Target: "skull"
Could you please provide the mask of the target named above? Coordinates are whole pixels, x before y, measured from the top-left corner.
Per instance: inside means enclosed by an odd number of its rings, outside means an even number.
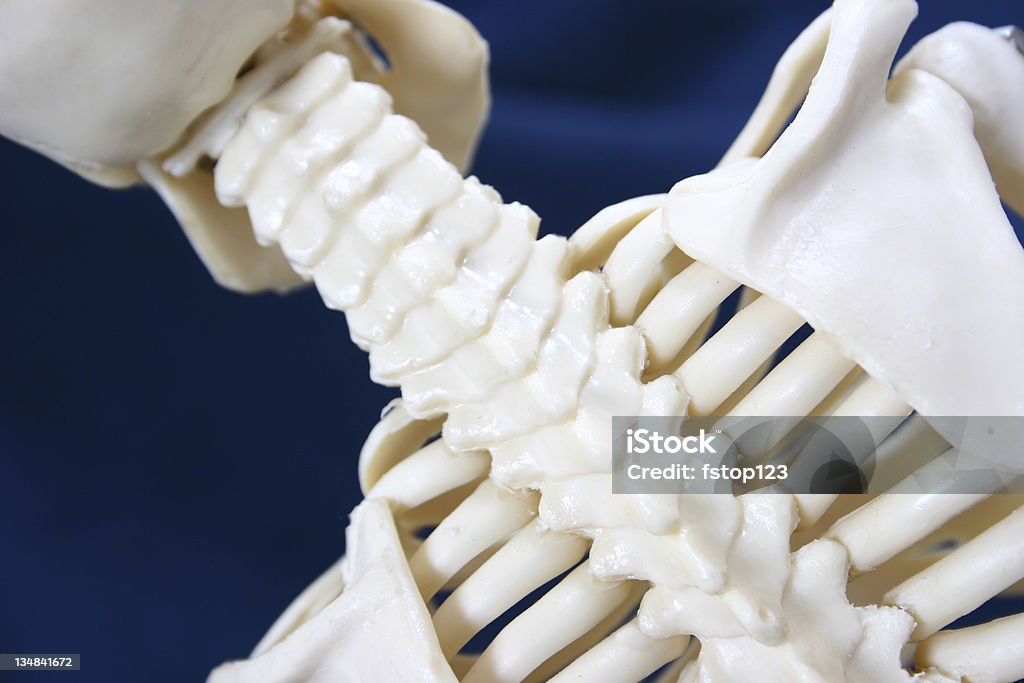
[[[112,183],[111,170],[164,150],[179,137],[189,122],[228,93],[240,68],[259,45],[289,23],[294,7],[293,0],[182,0],[174,3],[157,0],[90,0],[10,0],[0,5],[0,133],[82,173]]]

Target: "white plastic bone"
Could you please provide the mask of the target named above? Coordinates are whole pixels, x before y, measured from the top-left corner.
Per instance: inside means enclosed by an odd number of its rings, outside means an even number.
[[[354,512],[347,536],[348,551],[343,572],[346,587],[341,596],[257,659],[222,666],[209,676],[208,683],[308,681],[312,683],[325,683],[338,680],[412,680],[446,682],[455,680],[440,650],[427,613],[408,569],[391,516],[383,502],[368,501]],[[393,647],[400,641],[402,648]]]
[[[348,55],[362,78],[385,84],[399,113],[410,114],[431,137],[433,147],[462,169],[470,162],[489,107],[486,45],[463,18],[431,0],[216,0],[187,3],[135,2],[130,6],[107,0],[85,4],[63,0],[10,0],[0,10],[0,132],[48,156],[96,183],[118,187],[143,180],[158,189],[185,228],[190,241],[218,284],[244,292],[291,289],[304,281],[285,266],[278,249],[258,249],[245,229],[246,214],[225,212],[211,203],[212,174],[196,163],[205,155],[217,157],[254,101],[323,49]],[[387,53],[388,64],[378,64],[350,23],[330,16],[338,12],[373,34]],[[145,160],[170,151],[175,152],[164,160]],[[252,67],[236,81],[237,73],[247,65]]]
[[[732,165],[681,183],[674,189],[665,214],[671,233],[683,250],[787,305],[835,341],[841,352],[898,393],[921,413],[933,415],[1024,415],[1024,366],[1015,341],[1024,337],[1024,255],[1003,212],[973,128],[972,108],[952,86],[917,68],[900,71],[885,85],[894,52],[917,7],[912,1],[869,0],[835,5],[832,32],[818,76],[795,120],[762,159],[751,165]],[[1024,84],[1010,80],[1003,86],[1024,96]],[[962,254],[975,253],[977,260],[965,268]]]
[[[1002,125],[1003,121],[1014,118],[1024,104],[1024,89],[1016,85],[1024,81],[1024,63],[1016,56],[1020,47],[995,31],[968,22],[959,22],[950,25],[922,39],[896,66],[897,73],[913,69],[923,70],[935,75],[954,88],[970,106],[973,119],[973,131],[982,149],[1003,201],[1024,216],[1024,136],[1017,127]]]
[[[970,628],[940,632],[923,643],[916,653],[916,661],[922,666],[949,672],[954,680],[1012,682],[1024,677],[1024,615],[1015,615]]]
[[[976,608],[990,598],[1024,578],[1024,550],[1019,543],[1024,527],[1024,512],[1018,510],[936,563],[895,588],[885,596],[885,603],[896,605],[908,611],[917,621],[914,638],[923,639]]]
[[[35,0],[27,2],[5,2],[0,9],[0,96],[5,104],[0,112],[0,129],[4,134],[92,177],[128,166],[127,174],[137,160],[156,154],[172,145],[196,116],[225,97],[235,81],[237,73],[261,43],[288,24],[294,8],[293,0],[212,0],[195,4],[146,0],[126,5],[118,0],[98,0],[86,4],[72,0]]]

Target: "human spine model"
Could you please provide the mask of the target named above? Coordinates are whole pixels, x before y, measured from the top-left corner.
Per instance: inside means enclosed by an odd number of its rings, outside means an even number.
[[[904,494],[865,500],[819,495],[612,495],[612,415],[844,415],[892,417],[878,444],[911,415],[1024,415],[1024,365],[1015,349],[1024,335],[1024,255],[998,202],[1024,208],[1024,135],[1009,122],[1024,109],[1024,60],[1009,36],[971,25],[953,25],[923,41],[889,74],[894,52],[917,8],[911,0],[839,0],[788,49],[751,121],[716,171],[680,182],[671,193],[634,199],[605,209],[568,239],[537,236],[538,217],[457,170],[470,155],[483,109],[482,47],[458,18],[423,2],[340,2],[337,18],[326,4],[303,4],[282,36],[267,42],[231,91],[168,148],[138,162],[137,172],[164,196],[219,279],[240,289],[295,284],[289,270],[315,284],[328,306],[345,311],[353,341],[369,352],[373,379],[401,387],[403,397],[371,432],[358,465],[367,500],[352,515],[347,556],[298,598],[247,660],[218,667],[209,681],[456,680],[638,681],[660,669],[662,681],[1012,681],[1024,676],[1024,618],[1017,616],[960,631],[939,630],[1024,577],[1024,515],[1015,496]],[[395,30],[401,12],[418,12],[462,40],[464,63],[432,74],[463,105],[461,122],[425,109],[400,78],[411,29]],[[531,593],[560,576],[557,583],[506,626],[479,656],[459,654],[472,637]],[[392,72],[382,68],[346,18],[377,34],[392,60]],[[742,306],[718,332],[704,339],[724,300],[743,286]],[[785,341],[808,321],[815,333],[766,373]],[[217,231],[249,223],[265,254]],[[910,424],[900,438],[936,439],[936,453],[951,447],[926,428]],[[948,539],[966,542],[942,557],[926,550]],[[109,179],[103,160],[93,160],[92,176]],[[61,159],[77,169],[89,159]],[[802,99],[796,119],[777,136]]]

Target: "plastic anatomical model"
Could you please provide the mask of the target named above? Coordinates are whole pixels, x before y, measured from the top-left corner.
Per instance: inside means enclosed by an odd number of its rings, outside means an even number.
[[[1024,255],[1001,204],[1024,211],[1024,63],[1019,32],[955,23],[925,38],[893,65],[895,53],[917,9],[913,0],[837,0],[785,52],[755,112],[718,167],[671,189],[607,207],[569,237],[537,237],[537,215],[462,172],[471,156],[487,109],[486,46],[464,19],[425,0],[258,1],[245,3],[246,22],[232,21],[242,3],[226,0],[188,8],[164,3],[144,27],[116,1],[89,4],[135,37],[128,47],[144,67],[97,91],[94,76],[119,68],[116,52],[76,30],[78,3],[9,3],[0,14],[24,27],[60,16],[66,52],[44,49],[26,30],[0,48],[0,131],[93,180],[113,187],[143,181],[161,194],[218,282],[243,292],[313,283],[328,306],[345,312],[353,341],[369,354],[372,379],[402,391],[362,448],[358,474],[367,499],[352,513],[345,558],[296,599],[247,659],[216,668],[210,683],[328,681],[638,681],[657,672],[658,681],[1013,681],[1024,676],[1024,615],[953,631],[943,628],[1024,578],[1024,499],[1010,494],[903,492],[868,498],[816,493],[722,496],[612,493],[612,416],[869,416],[881,418],[877,445],[927,442],[936,455],[957,452],[961,445],[921,417],[1024,416]],[[532,594],[531,601],[476,655],[463,648],[474,636]],[[39,92],[65,89],[67,104],[38,112]],[[780,347],[806,324],[814,332],[777,363]],[[737,291],[741,302],[723,326],[711,326]],[[187,50],[163,59],[189,35]]]

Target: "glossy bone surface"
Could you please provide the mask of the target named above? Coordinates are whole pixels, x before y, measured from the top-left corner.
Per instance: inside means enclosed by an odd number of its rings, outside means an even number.
[[[118,166],[155,154],[172,144],[198,114],[223,98],[230,89],[240,68],[259,45],[289,23],[294,5],[290,0],[184,0],[179,2],[103,0],[7,0],[0,8],[0,132],[62,163],[94,168]]]

